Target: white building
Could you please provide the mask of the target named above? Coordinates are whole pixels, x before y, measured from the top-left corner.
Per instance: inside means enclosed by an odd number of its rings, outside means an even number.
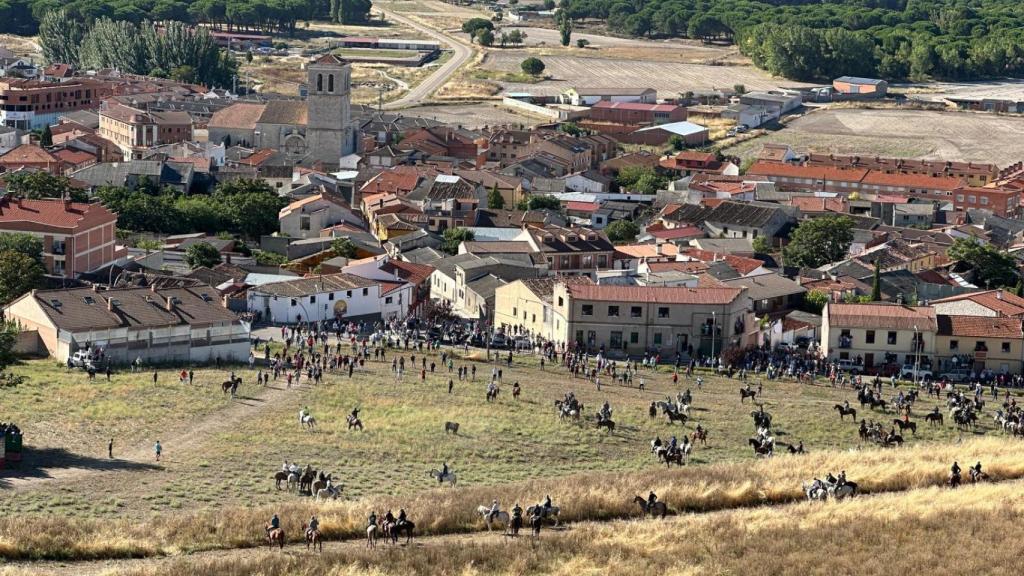
[[[387,289],[380,282],[345,273],[338,273],[265,284],[249,290],[247,296],[249,312],[256,314],[263,320],[275,323],[288,323],[342,319],[368,319],[381,317],[382,289]]]
[[[416,286],[400,276],[401,269],[389,265],[390,259],[387,255],[380,255],[354,262],[343,268],[343,272],[349,274],[377,282],[380,286],[380,314],[383,319],[397,318],[402,319],[406,316],[410,305],[415,302]]]

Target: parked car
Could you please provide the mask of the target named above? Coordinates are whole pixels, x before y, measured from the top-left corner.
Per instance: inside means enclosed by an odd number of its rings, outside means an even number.
[[[900,378],[904,380],[916,381],[921,380],[931,380],[934,376],[933,372],[929,369],[922,366],[915,368],[914,364],[905,364],[901,369],[900,374]]]
[[[810,338],[805,336],[796,338],[796,347],[803,349],[807,349],[811,342]]]
[[[846,359],[840,359],[837,363],[840,371],[847,372],[854,375],[859,374],[863,369],[862,365],[855,364],[852,360]]]
[[[748,131],[750,127],[745,124],[738,124],[735,129],[739,133],[744,133]]]
[[[525,336],[517,336],[514,341],[514,345],[516,350],[528,350],[533,348],[533,343],[529,337]]]
[[[971,371],[968,369],[955,369],[944,372],[939,375],[939,380],[947,380],[956,383],[966,382],[970,380],[972,375]]]
[[[493,335],[490,341],[490,348],[507,348],[509,344],[507,337],[503,333],[498,333]]]

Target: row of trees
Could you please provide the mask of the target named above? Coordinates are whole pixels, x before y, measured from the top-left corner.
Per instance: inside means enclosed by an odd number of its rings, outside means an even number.
[[[45,58],[51,62],[60,62],[87,68],[115,68],[123,72],[173,78],[185,82],[199,82],[213,86],[228,86],[237,71],[237,64],[227,52],[221,51],[205,29],[192,27],[181,22],[166,22],[159,31],[150,21],[139,24],[102,18],[87,27],[63,9],[46,14],[41,25],[39,38]]]
[[[98,198],[110,209],[119,214],[118,227],[125,230],[172,234],[200,231],[222,231],[254,239],[278,231],[278,212],[288,203],[263,181],[239,179],[218,185],[214,193],[206,195],[187,195],[161,189],[144,180],[134,189],[122,187],[105,187],[97,191]]]
[[[563,0],[561,9],[571,34],[571,21],[586,18],[606,19],[611,29],[634,36],[691,37],[707,41],[736,39],[742,52],[752,58],[756,65],[776,74],[803,80],[819,80],[855,74],[895,79],[963,79],[1021,75],[1024,71],[1024,12],[1016,0],[829,0],[814,3],[803,0],[590,0]]]
[[[85,24],[104,18],[138,24],[148,21],[177,21],[189,23],[201,23],[230,30],[258,30],[268,32],[293,32],[298,21],[308,21],[316,19],[329,20],[345,23],[363,23],[370,19],[371,0],[74,0],[70,2],[58,2],[54,0],[0,0],[0,32],[27,35],[36,34],[48,14],[60,10],[66,11],[75,21]]]

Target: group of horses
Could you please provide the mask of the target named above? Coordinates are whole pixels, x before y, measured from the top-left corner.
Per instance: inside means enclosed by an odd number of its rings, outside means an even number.
[[[802,483],[802,489],[808,500],[813,501],[824,501],[830,498],[841,500],[847,497],[852,497],[857,494],[858,486],[855,482],[847,481],[840,483],[838,479],[829,473],[825,480],[816,480],[811,483]]]
[[[395,520],[389,521],[385,519],[381,519],[378,523],[372,524],[368,524],[366,530],[367,548],[375,548],[378,539],[383,536],[386,542],[397,545],[401,535],[404,534],[406,538],[405,544],[410,544],[416,524],[409,520]]]
[[[692,451],[695,442],[690,442],[687,436],[683,434],[683,443],[675,446],[663,443],[659,437],[651,441],[651,453],[655,455],[660,462],[664,462],[669,468],[673,464],[680,466],[684,465],[689,456]],[[699,436],[706,444],[706,432],[700,435],[694,433],[695,441]]]
[[[506,511],[499,510],[492,514],[491,507],[479,505],[476,512],[482,517],[489,533],[494,525],[504,526],[504,535],[517,538],[523,525],[523,516],[511,515]],[[556,506],[539,506],[535,505],[527,508],[525,516],[529,521],[533,536],[539,536],[544,521],[552,521],[557,528],[559,521],[560,508]]]
[[[282,483],[285,483],[287,491],[296,490],[298,494],[308,494],[318,500],[335,499],[340,496],[343,488],[341,485],[334,485],[332,474],[326,474],[322,471],[318,471],[307,465],[305,469],[291,470],[287,471],[281,470],[274,474],[275,488],[282,490]]]

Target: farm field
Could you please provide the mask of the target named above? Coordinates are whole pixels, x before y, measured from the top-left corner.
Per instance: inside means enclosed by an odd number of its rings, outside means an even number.
[[[541,57],[546,66],[544,74],[551,78],[536,84],[504,83],[502,88],[509,92],[524,91],[541,95],[556,94],[573,86],[612,88],[647,86],[658,89],[660,98],[669,98],[688,91],[707,90],[715,88],[731,88],[736,84],[742,84],[749,90],[767,90],[784,86],[791,87],[803,84],[774,78],[749,66],[720,66],[674,62],[641,61],[619,58],[593,58],[578,56],[551,55]],[[530,55],[527,51],[518,50],[489,51],[482,67],[487,70],[507,72],[518,72],[522,60]]]
[[[993,162],[1002,167],[1020,160],[1019,134],[1024,128],[1024,117],[1000,116],[979,113],[886,109],[873,110],[869,109],[836,108],[816,111],[790,122],[783,129],[723,150],[725,154],[738,156],[744,160],[755,158],[765,143],[779,143],[791,145],[797,150],[827,153],[873,155],[960,161]]]
[[[442,105],[429,105],[410,108],[403,110],[403,114],[422,117],[471,129],[477,129],[485,126],[506,125],[523,125],[528,126],[540,123],[538,119],[518,114],[500,107],[495,103],[484,101]]]
[[[559,369],[541,370],[534,356],[517,356],[511,368],[503,367],[503,393],[495,403],[484,402],[484,384],[491,367],[477,350],[455,364],[478,367],[477,382],[455,382],[452,395],[447,394],[448,373],[433,354],[439,371],[421,383],[412,369],[397,383],[388,363],[372,362],[353,378],[331,374],[317,388],[301,383],[289,389],[282,379],[265,389],[253,385],[254,372],[240,368],[244,383],[237,401],[224,396],[218,387],[228,370],[199,370],[195,386],[179,385],[173,371],[161,371],[154,386],[151,373],[116,375],[113,382],[89,382],[46,361],[29,362],[15,369],[31,380],[18,388],[0,390],[6,416],[24,428],[29,452],[21,471],[0,473],[0,506],[9,513],[0,523],[0,557],[118,558],[252,545],[258,541],[260,522],[276,511],[292,524],[318,509],[329,537],[353,537],[369,508],[407,508],[427,535],[480,529],[472,514],[477,502],[539,499],[547,493],[566,507],[566,520],[613,519],[627,513],[628,493],[655,489],[668,502],[693,511],[799,499],[799,481],[845,467],[869,491],[901,490],[939,483],[951,459],[983,459],[995,477],[1024,477],[1017,441],[1004,439],[986,417],[975,433],[960,434],[951,426],[927,427],[919,417],[936,402],[922,398],[914,410],[921,426],[901,451],[844,452],[859,445],[854,423],[839,421],[832,405],[854,397],[852,391],[784,382],[764,382],[763,407],[775,416],[775,437],[784,444],[802,441],[812,454],[805,457],[781,456],[754,464],[746,439],[752,434],[751,402],[739,402],[739,381],[709,376],[700,391],[692,380],[673,385],[667,371],[645,374],[647,390],[604,384],[599,393],[593,383],[569,378]],[[274,487],[271,477],[286,459],[333,473],[343,486],[343,501],[320,504]],[[697,447],[687,468],[669,472],[649,454],[650,438],[689,434],[698,422],[710,430],[709,445]],[[573,389],[591,414],[607,399],[618,425],[614,434],[556,419],[552,402]],[[650,403],[688,388],[694,393],[693,420],[684,427],[646,414]],[[62,461],[38,474],[33,451],[64,445],[83,463],[67,471]],[[426,473],[445,460],[458,473],[458,486],[438,488]],[[306,406],[321,424],[318,432],[301,431],[295,415]],[[366,431],[346,431],[344,415],[359,405]],[[104,466],[106,439],[114,434],[116,461]],[[161,440],[166,451],[159,466],[152,461],[153,438]],[[896,415],[864,410],[864,417],[888,423]],[[513,380],[523,384],[523,396],[518,402],[508,395]],[[444,434],[445,420],[461,423],[459,436]],[[103,406],[113,396],[124,402],[126,407]],[[94,421],[79,426],[83,409]]]

